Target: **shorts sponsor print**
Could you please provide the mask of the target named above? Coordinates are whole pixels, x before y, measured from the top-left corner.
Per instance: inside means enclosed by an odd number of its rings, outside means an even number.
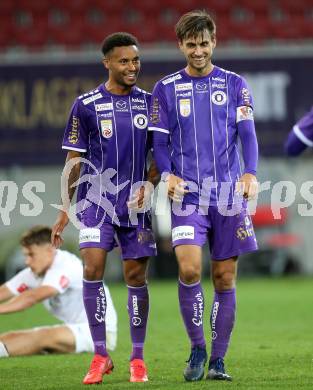
[[[207,215],[202,215],[197,210],[188,216],[177,216],[172,211],[172,243],[173,247],[180,245],[194,245],[203,246],[208,239],[211,255],[213,260],[224,260],[245,253],[257,250],[257,243],[251,219],[245,203],[237,214],[232,216],[226,216],[219,213],[218,207],[213,206],[209,208]]]
[[[123,259],[135,259],[143,257],[155,256],[157,254],[155,241],[153,232],[150,227],[121,227],[104,221],[100,228],[86,228],[80,230],[80,236],[79,245],[80,249],[85,248],[91,248],[95,247],[104,249],[109,252],[115,247],[119,246],[121,250]]]

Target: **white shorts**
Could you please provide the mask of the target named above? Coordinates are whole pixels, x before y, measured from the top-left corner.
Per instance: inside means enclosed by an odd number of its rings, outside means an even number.
[[[72,332],[74,336],[75,340],[75,353],[88,352],[94,352],[94,345],[92,340],[88,323],[80,323],[76,324],[58,324],[50,326],[42,326],[33,328],[33,330],[38,330],[48,328],[68,327]],[[106,345],[107,349],[112,351],[116,348],[117,340],[117,331],[113,331],[108,330],[106,333]]]
[[[75,353],[88,352],[94,352],[94,345],[92,340],[88,323],[80,323],[78,324],[64,324],[73,332],[75,339]],[[117,338],[117,332],[106,331],[106,345],[107,349],[112,351],[116,348]]]

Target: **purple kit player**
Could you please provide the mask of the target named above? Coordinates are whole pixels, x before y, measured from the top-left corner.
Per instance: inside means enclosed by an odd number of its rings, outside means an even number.
[[[202,379],[207,356],[203,327],[204,296],[200,282],[202,255],[202,247],[208,238],[212,257],[212,275],[215,291],[211,314],[212,344],[207,379],[232,380],[224,369],[224,360],[234,323],[236,306],[235,285],[238,255],[258,249],[250,217],[246,208],[246,200],[254,196],[257,190],[256,174],[258,150],[253,118],[253,107],[251,95],[244,79],[236,74],[213,65],[211,59],[216,43],[214,20],[204,11],[192,11],[182,16],[175,27],[180,49],[187,59],[187,67],[160,80],[154,88],[150,113],[149,131],[153,131],[153,141],[154,155],[158,169],[168,186],[168,194],[172,201],[172,240],[179,266],[179,281],[178,292],[181,312],[191,344],[191,353],[183,376],[188,382]],[[245,168],[241,173],[237,141],[240,137]],[[237,211],[230,213],[235,206]],[[239,186],[242,194],[238,195]]]
[[[302,153],[308,146],[313,148],[313,106],[310,111],[303,116],[293,127],[288,136],[285,146],[286,153],[291,156],[296,156]]]
[[[109,374],[113,368],[113,363],[106,350],[105,323],[106,299],[102,281],[108,252],[112,250],[117,239],[124,260],[123,265],[124,276],[128,289],[128,307],[132,344],[133,348],[130,359],[130,382],[144,382],[148,380],[143,355],[143,351],[149,308],[149,298],[146,277],[148,258],[156,254],[156,246],[151,228],[151,222],[149,213],[141,213],[134,220],[133,211],[127,206],[134,203],[130,193],[135,183],[139,183],[139,189],[146,178],[146,169],[148,110],[151,95],[135,86],[140,68],[138,45],[136,38],[126,33],[115,33],[105,39],[102,46],[103,63],[109,74],[108,80],[96,89],[79,97],[75,100],[65,132],[62,148],[68,150],[66,162],[78,157],[84,157],[84,164],[77,163],[70,172],[67,188],[70,200],[74,194],[73,184],[79,180],[76,209],[82,226],[79,238],[80,248],[84,263],[83,298],[93,340],[95,355],[83,384],[101,383],[104,374]],[[53,228],[52,243],[58,247],[62,241],[60,235],[69,221],[67,213],[68,205],[64,205]],[[139,190],[138,205],[142,204],[144,194]]]

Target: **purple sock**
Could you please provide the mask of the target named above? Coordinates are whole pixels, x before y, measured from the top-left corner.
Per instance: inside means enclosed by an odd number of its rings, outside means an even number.
[[[205,348],[206,344],[204,339],[203,322],[204,300],[202,288],[200,281],[194,284],[189,285],[182,283],[179,279],[179,286],[178,290],[180,307],[181,312],[185,325],[188,335],[190,339],[192,348],[196,346],[200,346]]]
[[[128,286],[128,310],[130,322],[130,331],[132,343],[132,351],[131,355],[130,360],[137,359],[143,359],[143,350],[146,332],[146,328],[147,324],[149,309],[149,297],[147,285],[140,287],[134,287]]]
[[[85,309],[87,316],[90,330],[91,334],[94,344],[94,349],[95,353],[103,356],[107,356],[108,354],[106,350],[106,332],[105,323],[106,303],[106,299],[104,287],[102,281],[89,281],[83,280],[83,297]]]
[[[210,361],[212,361],[219,357],[224,358],[228,347],[231,334],[234,324],[235,319],[236,301],[236,288],[219,292],[215,291],[215,295],[211,312],[211,317],[210,321],[211,323],[212,337],[211,354]]]

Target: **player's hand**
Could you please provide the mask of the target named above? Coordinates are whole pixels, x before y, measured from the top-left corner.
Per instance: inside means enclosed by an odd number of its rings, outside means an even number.
[[[172,174],[169,174],[165,180],[167,182],[168,186],[168,195],[170,199],[176,202],[181,202],[183,198],[184,195],[189,192],[186,188],[187,184],[183,179]]]
[[[69,222],[69,218],[66,212],[64,211],[60,211],[60,212],[55,223],[52,228],[51,240],[51,244],[55,247],[58,248],[62,245],[64,240],[61,236],[61,234],[68,223]]]
[[[246,174],[242,175],[238,182],[236,184],[236,193],[242,194],[244,198],[248,200],[253,199],[254,199],[257,194],[259,186],[255,175],[248,173],[244,173]]]
[[[132,195],[130,200],[127,204],[128,208],[134,211],[141,211],[145,208],[151,209],[150,208],[150,204],[151,196],[154,190],[154,187],[152,183],[148,182],[145,183],[145,184],[135,191]]]

